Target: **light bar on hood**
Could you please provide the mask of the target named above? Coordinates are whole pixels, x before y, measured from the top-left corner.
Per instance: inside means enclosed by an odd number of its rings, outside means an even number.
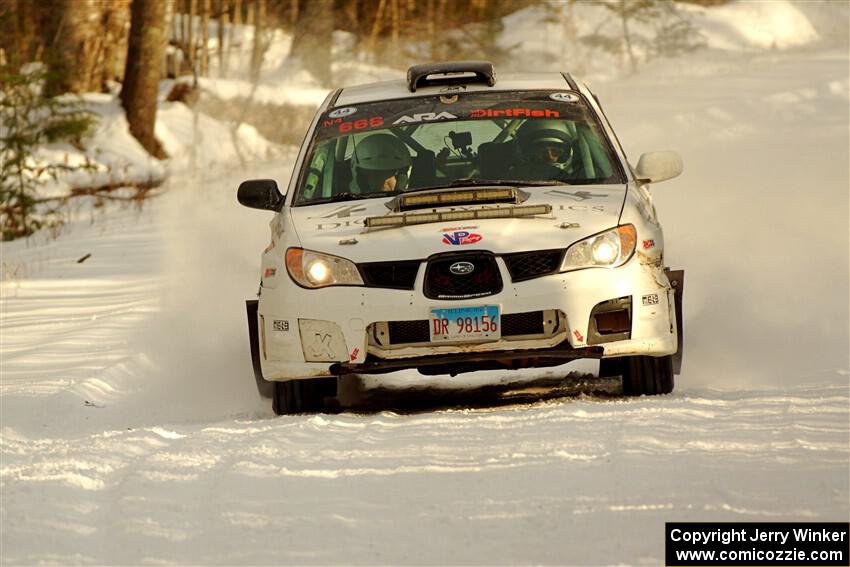
[[[411,213],[378,217],[368,217],[363,221],[367,228],[394,227],[437,222],[458,221],[481,219],[526,217],[552,213],[552,206],[548,204],[536,205],[505,207],[467,211],[454,211],[419,213]]]
[[[530,196],[526,193],[514,187],[479,187],[471,189],[445,190],[437,190],[419,193],[401,194],[386,204],[389,209],[395,212],[401,212],[416,209],[439,207],[481,204],[485,203],[492,204],[506,204],[519,205]]]

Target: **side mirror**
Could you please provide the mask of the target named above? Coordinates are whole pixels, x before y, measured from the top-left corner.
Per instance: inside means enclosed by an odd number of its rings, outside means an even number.
[[[284,198],[280,192],[275,180],[267,179],[257,179],[253,180],[247,180],[241,183],[237,192],[237,199],[239,203],[247,207],[266,210],[277,211],[279,210]]]
[[[681,158],[676,152],[670,151],[657,151],[642,154],[635,169],[635,175],[638,180],[642,182],[652,183],[659,182],[673,178],[681,174],[683,170],[683,163]]]

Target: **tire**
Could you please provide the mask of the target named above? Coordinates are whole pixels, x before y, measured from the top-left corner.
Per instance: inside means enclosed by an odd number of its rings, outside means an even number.
[[[246,300],[249,344],[252,362],[252,366],[258,393],[262,398],[271,399],[274,397],[274,383],[265,380],[262,374],[259,349],[259,335],[257,315],[258,305],[258,300]]]
[[[674,390],[673,357],[668,355],[660,357],[642,356],[636,356],[605,359],[600,360],[599,377],[622,376],[623,395],[628,396],[654,395],[669,394]]]
[[[285,415],[303,413],[320,413],[333,405],[327,398],[335,399],[337,394],[338,380],[335,376],[330,378],[320,378],[274,382],[273,408],[275,415]]]

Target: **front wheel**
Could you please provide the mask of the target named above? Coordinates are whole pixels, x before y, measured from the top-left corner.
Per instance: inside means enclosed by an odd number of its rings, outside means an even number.
[[[605,377],[622,376],[623,394],[627,396],[670,394],[674,388],[673,357],[668,355],[660,357],[642,356],[620,357],[600,360],[600,366],[599,377]]]
[[[338,379],[335,377],[298,380],[293,380],[282,382],[274,382],[273,408],[275,415],[282,415],[302,413],[315,413],[322,412],[330,407],[330,403],[337,395],[337,385]]]

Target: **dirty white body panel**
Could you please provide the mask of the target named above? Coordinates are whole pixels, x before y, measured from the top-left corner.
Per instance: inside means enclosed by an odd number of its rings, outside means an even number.
[[[364,219],[392,214],[382,198],[293,207],[293,196],[309,145],[302,145],[285,197],[285,205],[271,222],[272,241],[263,254],[258,311],[259,347],[263,377],[272,382],[332,375],[330,366],[336,363],[362,364],[369,355],[387,360],[456,353],[493,352],[522,349],[543,349],[565,343],[575,348],[587,347],[589,320],[594,305],[620,297],[631,297],[632,317],[630,339],[603,343],[604,357],[631,355],[665,356],[677,352],[677,332],[673,290],[664,271],[662,230],[656,218],[649,191],[635,179],[631,166],[598,103],[584,84],[556,73],[519,75],[499,79],[496,88],[470,84],[464,92],[536,89],[570,89],[580,92],[597,117],[627,178],[627,184],[610,185],[523,187],[529,197],[522,205],[551,204],[552,213],[533,217],[433,223],[382,229],[365,229]],[[385,322],[427,320],[432,308],[499,305],[502,316],[533,311],[557,312],[563,319],[546,338],[497,340],[488,342],[415,344],[410,346],[385,348],[370,338],[370,329]],[[637,228],[637,250],[625,264],[616,268],[589,268],[513,283],[501,254],[563,248],[586,237],[629,222]],[[291,246],[343,257],[355,263],[412,260],[422,262],[412,291],[344,285],[311,290],[298,286],[286,272],[285,253]],[[504,288],[499,293],[478,299],[441,301],[424,297],[423,288],[426,260],[434,254],[477,250],[495,254]],[[306,140],[313,138],[320,115],[327,110],[371,101],[433,96],[440,88],[424,87],[411,94],[402,80],[348,88],[328,96],[310,126]],[[447,245],[442,238],[458,230],[471,230],[482,237],[477,242],[460,246]],[[501,206],[491,204],[462,206],[444,210],[474,210]]]
[[[259,316],[263,376],[268,380],[285,380],[330,375],[331,362],[363,362],[370,353],[385,359],[407,358],[439,354],[544,348],[567,341],[573,348],[586,346],[590,313],[597,303],[625,296],[632,296],[632,338],[603,344],[605,357],[634,354],[660,356],[675,353],[677,341],[672,289],[663,270],[663,237],[646,191],[631,185],[534,187],[524,205],[551,204],[553,213],[529,218],[464,221],[449,226],[434,223],[383,229],[363,229],[364,218],[387,214],[386,198],[289,208],[274,218],[272,243],[263,255]],[[505,286],[500,293],[467,301],[427,299],[422,292],[426,258],[435,254],[456,251],[486,250],[498,256],[508,253],[567,247],[574,242],[622,223],[635,224],[639,244],[631,259],[619,268],[590,268],[513,283],[502,258],[496,259]],[[502,315],[542,310],[556,310],[566,315],[566,324],[555,336],[531,340],[502,340],[468,344],[435,344],[386,349],[369,342],[367,329],[376,322],[426,320],[432,308],[499,304]],[[293,283],[284,266],[285,250],[291,246],[342,256],[356,263],[416,259],[423,261],[413,290],[339,286],[308,290]],[[443,234],[462,228],[482,236],[473,244],[454,246],[443,242]],[[496,205],[462,207],[468,210]]]

